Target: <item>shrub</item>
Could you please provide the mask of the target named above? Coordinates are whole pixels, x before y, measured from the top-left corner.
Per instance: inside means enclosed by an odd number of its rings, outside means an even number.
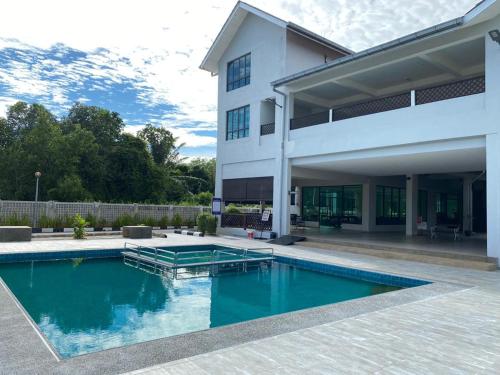
[[[216,233],[217,223],[217,218],[207,213],[201,213],[197,218],[197,220],[198,230],[203,233],[214,234]]]
[[[112,226],[115,227],[120,227],[132,225],[136,225],[140,222],[137,216],[133,216],[129,214],[124,214],[119,216],[113,221]]]
[[[183,222],[183,220],[180,214],[177,213],[173,216],[172,221],[172,225],[176,228],[180,228],[182,226]]]
[[[165,228],[168,226],[169,222],[169,220],[168,216],[162,216],[158,222],[159,226]]]
[[[157,226],[157,220],[156,220],[152,217],[148,217],[144,219],[143,218],[142,222],[144,225],[153,227]]]
[[[74,231],[73,235],[74,239],[84,239],[86,235],[85,228],[88,224],[84,218],[79,214],[76,214],[73,218],[73,227]]]
[[[42,215],[39,220],[39,224],[38,222],[39,227],[44,228],[52,228],[52,219],[45,215]]]
[[[224,212],[226,213],[230,213],[234,214],[237,213],[241,213],[241,210],[233,204],[228,204],[230,205],[226,206]]]
[[[188,228],[193,228],[195,224],[196,220],[192,218],[189,218],[185,220],[184,223]]]
[[[31,219],[26,215],[20,216],[16,214],[11,214],[13,215],[10,215],[0,219],[0,225],[13,226],[30,226],[31,224]]]

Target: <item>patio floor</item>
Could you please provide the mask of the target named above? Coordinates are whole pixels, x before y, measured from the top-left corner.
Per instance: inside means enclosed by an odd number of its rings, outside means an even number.
[[[447,253],[478,256],[486,256],[486,235],[476,235],[468,237],[462,236],[455,241],[452,233],[438,233],[437,238],[431,239],[429,235],[407,236],[402,232],[363,232],[340,229],[328,228],[305,228],[303,229],[295,229],[291,232],[296,235],[305,236],[309,241],[355,246],[361,246],[370,248],[384,250],[390,249],[412,251],[412,250],[441,253]]]

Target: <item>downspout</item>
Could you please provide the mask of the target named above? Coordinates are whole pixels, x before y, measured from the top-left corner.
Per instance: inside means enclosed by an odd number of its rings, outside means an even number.
[[[273,91],[278,94],[282,96],[283,100],[282,111],[282,135],[280,147],[279,164],[280,169],[279,190],[279,211],[281,216],[283,216],[283,201],[282,197],[283,183],[283,176],[284,154],[284,149],[286,129],[286,117],[287,105],[286,94],[280,91],[273,87]],[[282,235],[282,230],[281,217],[279,220],[279,234]]]

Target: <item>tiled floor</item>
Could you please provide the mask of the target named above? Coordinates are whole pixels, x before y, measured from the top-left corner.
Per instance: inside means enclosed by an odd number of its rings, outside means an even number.
[[[293,233],[300,236],[304,236],[313,241],[322,241],[338,243],[358,244],[377,248],[381,247],[398,248],[404,250],[421,250],[473,255],[486,255],[486,240],[485,236],[480,234],[468,237],[464,236],[455,241],[452,233],[438,233],[437,238],[431,239],[429,235],[422,235],[409,237],[403,232],[364,232],[322,227],[324,228],[309,228],[295,229]]]
[[[275,251],[280,254],[382,272],[394,273],[414,277],[467,285],[465,289],[432,297],[422,300],[364,314],[338,321],[279,335],[136,371],[135,374],[274,374],[278,373],[339,374],[496,374],[500,372],[500,272],[486,272],[379,258],[362,255],[296,246],[290,247],[275,246]],[[0,252],[92,248],[115,248],[123,245],[123,239],[102,238],[83,241],[66,240],[50,241],[36,241],[26,244],[0,244]],[[256,242],[230,238],[190,238],[190,243],[222,243],[243,246],[256,246]],[[152,245],[174,245],[186,242],[186,236],[170,235],[168,239],[155,238],[136,242]]]

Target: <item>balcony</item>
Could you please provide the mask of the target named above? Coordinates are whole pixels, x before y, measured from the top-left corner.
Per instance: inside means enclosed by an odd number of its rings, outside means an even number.
[[[275,133],[275,123],[273,122],[269,123],[263,124],[260,126],[260,135],[263,136],[273,134]]]
[[[294,130],[298,129],[327,123],[341,121],[347,119],[379,113],[441,101],[456,98],[483,93],[485,92],[485,76],[481,76],[473,78],[454,82],[441,85],[417,89],[393,95],[330,109],[327,111],[322,111],[308,115],[290,119],[290,130]]]

